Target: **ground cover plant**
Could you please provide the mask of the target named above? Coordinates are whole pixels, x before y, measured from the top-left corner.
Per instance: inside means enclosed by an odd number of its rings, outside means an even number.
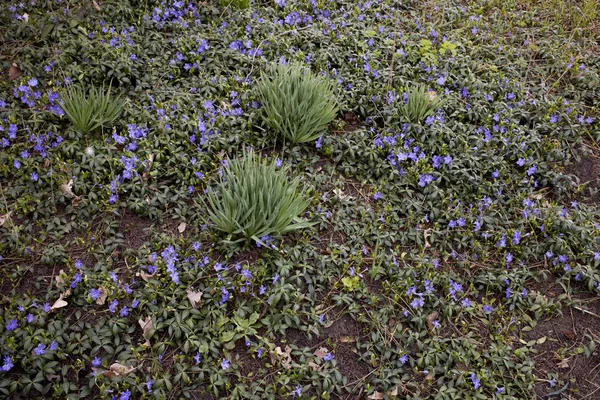
[[[6,0],[0,9],[0,116],[0,398],[87,399],[524,399],[545,398],[594,399],[600,392],[600,356],[596,347],[600,334],[600,222],[598,208],[600,63],[597,26],[589,2],[519,1],[329,1],[45,0],[26,2]],[[301,68],[333,90],[326,112],[336,112],[333,121],[295,132],[311,140],[282,139],[260,89],[273,69]],[[67,115],[69,89],[110,88],[111,97],[123,100],[118,116],[87,132]],[[249,199],[273,183],[280,193],[307,200],[281,219],[269,207],[233,214],[236,196],[220,203],[226,190]],[[249,161],[248,149],[272,173],[236,186],[229,164]],[[226,206],[236,218],[224,232],[215,210]],[[274,230],[242,229],[278,220]],[[295,99],[274,96],[286,109]]]

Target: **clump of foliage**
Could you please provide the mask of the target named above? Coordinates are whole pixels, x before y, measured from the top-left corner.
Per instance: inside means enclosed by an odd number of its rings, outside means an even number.
[[[279,134],[295,144],[313,141],[319,137],[335,117],[338,109],[335,100],[332,83],[324,78],[313,74],[299,65],[285,65],[279,64],[272,67],[261,75],[261,81],[258,87],[263,111],[266,118],[266,123]]]
[[[247,9],[249,6],[249,0],[220,0],[221,7],[232,7],[238,9]]]
[[[63,105],[63,110],[77,129],[82,133],[86,134],[106,125],[115,120],[121,113],[123,106],[120,96],[113,96],[111,92],[110,85],[107,92],[104,88],[90,87],[88,91],[81,85],[71,85],[66,88],[62,95]]]
[[[306,199],[304,192],[299,189],[300,185],[299,177],[289,180],[287,176],[288,166],[278,167],[276,162],[267,162],[260,154],[256,155],[253,151],[249,151],[238,159],[230,159],[226,161],[221,182],[215,188],[208,189],[208,200],[210,205],[209,216],[219,230],[227,234],[227,241],[235,243],[251,239],[259,243],[263,243],[261,238],[278,236],[291,231],[310,226],[308,222],[301,220],[298,216],[305,210],[309,203]]]
[[[424,85],[417,85],[406,93],[405,101],[402,102],[399,107],[401,114],[412,123],[419,123],[423,122],[425,118],[434,114],[437,109],[443,104],[443,100],[434,92],[428,91]]]

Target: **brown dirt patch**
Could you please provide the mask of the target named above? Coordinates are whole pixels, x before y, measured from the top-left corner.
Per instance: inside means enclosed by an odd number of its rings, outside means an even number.
[[[579,184],[584,185],[585,187],[582,201],[589,204],[595,204],[600,202],[600,157],[594,154],[589,155],[582,155],[580,160],[570,165],[565,168],[565,173],[576,176]],[[590,189],[599,191],[590,197],[589,191]]]
[[[334,134],[342,134],[356,131],[356,130],[360,129],[362,123],[354,113],[350,111],[344,113],[343,120],[343,125],[341,129],[337,129],[331,128],[329,129],[329,133]]]
[[[27,295],[38,298],[43,299],[48,291],[54,278],[60,269],[56,266],[45,265],[34,260],[28,260],[22,259],[16,260],[4,259],[5,265],[0,270],[0,294],[5,295],[17,294],[22,295]],[[15,279],[10,276],[17,270],[21,271]]]
[[[130,211],[125,211],[121,214],[120,225],[120,230],[123,235],[125,243],[124,245],[126,249],[139,249],[143,244],[149,240],[152,226],[152,221],[146,218],[140,216]],[[175,232],[177,228],[177,225],[175,225]]]
[[[600,352],[598,348],[589,358],[579,351],[582,347],[588,346],[591,340],[600,341],[600,297],[591,297],[585,294],[578,303],[571,307],[564,306],[562,316],[557,316],[541,322],[531,331],[524,335],[525,340],[538,340],[546,336],[545,342],[536,346],[537,354],[533,356],[536,363],[535,375],[539,379],[548,379],[549,374],[557,374],[561,380],[569,383],[569,388],[561,395],[566,399],[600,399]],[[551,388],[547,381],[537,382],[535,389],[536,394],[541,397],[561,388],[557,386]]]

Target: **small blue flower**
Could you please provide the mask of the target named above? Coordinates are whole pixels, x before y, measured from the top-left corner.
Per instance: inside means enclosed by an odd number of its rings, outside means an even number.
[[[14,365],[10,356],[4,356],[3,361],[4,362],[1,368],[2,371],[6,372],[10,370]]]
[[[12,331],[16,329],[18,326],[17,320],[15,319],[11,319],[6,326],[6,330],[8,331]]]
[[[221,368],[224,370],[228,370],[226,369],[230,368],[230,361],[226,359],[223,359],[221,363]]]
[[[46,345],[44,345],[40,343],[34,350],[34,354],[40,356],[38,355],[42,355],[46,353]]]

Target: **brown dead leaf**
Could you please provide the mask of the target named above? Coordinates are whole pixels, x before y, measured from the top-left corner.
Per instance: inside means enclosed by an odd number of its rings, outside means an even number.
[[[183,233],[186,229],[187,225],[185,222],[181,222],[178,226],[177,228],[179,232],[179,233]]]
[[[61,294],[59,297],[51,307],[51,310],[53,310],[65,307],[69,304],[64,300],[64,294]]]
[[[125,377],[135,370],[137,368],[132,367],[128,367],[120,364],[118,363],[113,363],[110,367],[110,369],[102,372],[101,374],[110,378],[117,377]]]
[[[193,290],[189,287],[186,291],[188,300],[189,300],[193,308],[199,308],[202,304],[201,300],[203,292],[197,292]]]
[[[144,281],[148,282],[150,278],[152,278],[154,276],[154,272],[153,274],[148,274],[144,271],[141,271],[139,274],[139,275]]]
[[[93,6],[97,11],[102,12],[102,10],[99,5],[95,0],[93,0],[92,3]]]
[[[347,336],[342,336],[344,337],[340,337],[339,341],[342,343],[353,343],[357,340],[353,337]]]
[[[564,358],[566,359],[562,359],[557,365],[558,368],[563,369],[568,369],[569,367],[569,366],[568,362],[569,358]]]
[[[7,221],[10,221],[11,217],[12,211],[9,211],[9,212],[5,214],[0,216],[0,226],[4,225]]]
[[[315,371],[320,370],[321,368],[321,366],[320,366],[316,363],[312,361],[309,361],[308,363],[309,367],[310,367]]]
[[[59,273],[56,277],[55,275],[55,279],[57,283],[57,285],[61,285],[65,283],[65,279],[66,275],[64,271],[64,270],[61,269],[59,272]]]
[[[431,247],[430,242],[429,244],[428,238],[431,234],[431,230],[430,228],[423,230],[425,245],[426,248]]]
[[[83,196],[76,196],[72,201],[72,205],[73,207],[77,207],[79,203],[83,200]]]
[[[142,179],[145,181],[147,181],[150,175],[149,175],[154,159],[154,154],[150,154],[149,158],[148,159],[148,164],[144,171],[142,175]]]
[[[291,368],[291,364],[292,360],[291,355],[291,350],[292,350],[289,345],[286,345],[285,350],[284,352],[279,346],[275,348],[275,350],[271,355],[272,361],[275,362],[278,358],[281,362],[281,364],[284,368],[289,369]]]
[[[9,69],[8,75],[8,79],[10,80],[14,80],[19,79],[22,75],[23,73],[14,62]]]
[[[380,400],[385,398],[384,394],[380,392],[376,391],[371,395],[367,397],[369,398],[367,399],[374,400]]]
[[[575,341],[577,337],[575,333],[568,329],[560,329],[560,332],[568,338],[569,340],[574,341]]]
[[[149,205],[150,205],[151,199],[150,201],[150,197],[146,194],[144,198],[146,203]]]
[[[67,182],[63,182],[60,186],[60,190],[63,194],[64,196],[68,198],[73,198],[77,196],[72,192],[73,180],[74,179],[71,179]]]
[[[50,159],[46,158],[43,163],[42,167],[45,169],[48,169],[50,167],[51,163]]]
[[[105,287],[101,286],[99,289],[100,293],[100,297],[96,300],[96,304],[101,305],[105,304],[106,298],[107,300],[108,291]]]
[[[437,317],[439,312],[435,311],[427,316],[427,323],[430,330],[434,330],[433,322]]]
[[[145,344],[146,346],[150,346],[151,345],[149,339],[151,335],[153,329],[153,325],[152,320],[150,316],[147,316],[145,320],[141,320],[141,318],[138,322],[143,332],[143,336],[146,340]]]
[[[328,353],[329,355],[329,351],[327,348],[323,347],[322,347],[318,349],[313,353],[316,357],[323,359]]]

